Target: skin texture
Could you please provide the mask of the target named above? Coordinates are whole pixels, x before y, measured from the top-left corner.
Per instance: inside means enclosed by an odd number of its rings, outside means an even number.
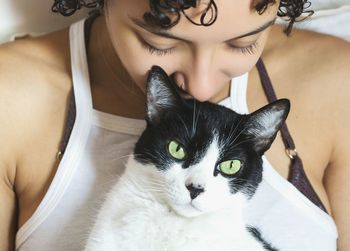
[[[251,1],[246,0],[240,1],[221,1],[218,7],[219,16],[216,22],[209,27],[195,26],[184,18],[173,28],[169,32],[173,35],[188,40],[188,42],[165,38],[161,38],[148,32],[132,23],[131,18],[141,18],[147,7],[147,1],[143,1],[143,6],[137,1],[112,1],[108,2],[107,22],[113,45],[123,64],[138,87],[143,91],[147,72],[153,64],[161,65],[169,75],[174,74],[178,84],[185,83],[185,91],[197,99],[217,101],[228,94],[222,93],[231,79],[248,71],[254,66],[261,52],[267,37],[267,32],[224,43],[226,41],[240,36],[256,29],[275,18],[278,5],[271,6],[264,15],[260,15],[250,9]],[[150,56],[149,52],[143,48],[138,40],[138,36],[155,47],[162,49],[173,48],[171,53],[160,56],[156,53]],[[254,54],[241,53],[239,49],[230,49],[228,45],[239,47],[247,47],[257,40],[259,44]],[[192,19],[196,20],[205,6],[204,1],[197,9],[185,11]],[[236,14],[230,15],[233,8]],[[229,30],[228,23],[232,24]]]
[[[157,63],[173,76],[179,86],[184,84],[184,90],[197,99],[217,102],[228,95],[228,84],[231,78],[250,70],[248,89],[248,107],[251,112],[267,103],[254,63],[262,55],[278,97],[291,99],[292,107],[287,123],[303,162],[305,170],[316,191],[336,222],[339,233],[338,251],[350,250],[350,230],[348,226],[350,206],[349,192],[350,162],[350,105],[348,96],[350,92],[348,64],[350,66],[350,45],[338,39],[309,32],[295,30],[289,38],[284,35],[280,26],[274,26],[256,35],[230,41],[230,45],[245,47],[258,40],[258,45],[252,54],[230,49],[225,41],[254,30],[274,18],[278,5],[270,6],[266,13],[260,16],[249,9],[249,0],[217,0],[219,12],[217,22],[206,28],[192,25],[183,18],[178,25],[171,29],[171,33],[190,41],[186,42],[156,36],[132,24],[128,16],[140,18],[147,8],[147,1],[133,0],[118,0],[109,4],[106,16],[97,18],[92,27],[88,56],[94,108],[109,113],[132,118],[144,118],[144,83],[148,68]],[[68,98],[72,83],[70,65],[68,30],[66,29],[37,38],[28,38],[0,46],[0,115],[1,121],[0,140],[0,195],[6,202],[0,208],[0,250],[14,250],[14,234],[34,212],[45,194],[55,174],[58,164],[56,156],[62,137],[67,114]],[[283,177],[287,177],[290,163],[279,135],[266,156]],[[161,55],[152,54],[141,45],[135,33],[154,46],[164,49],[174,47],[172,54]],[[192,10],[187,13],[195,18],[203,6],[196,10]]]

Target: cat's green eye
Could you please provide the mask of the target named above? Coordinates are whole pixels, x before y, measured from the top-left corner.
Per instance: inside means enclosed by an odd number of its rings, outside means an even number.
[[[185,158],[186,154],[184,149],[180,144],[175,141],[171,141],[168,145],[168,151],[172,157],[179,160],[183,160]]]
[[[223,162],[222,161],[219,165],[219,168],[221,172],[227,175],[232,175],[238,172],[241,168],[242,164],[240,160],[228,160]]]

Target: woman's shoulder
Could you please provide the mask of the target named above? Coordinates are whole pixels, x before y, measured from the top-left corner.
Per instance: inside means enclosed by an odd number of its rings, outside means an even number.
[[[306,94],[311,98],[317,98],[322,103],[333,106],[338,102],[345,101],[343,95],[350,92],[350,72],[349,68],[350,62],[350,43],[339,38],[310,31],[294,29],[288,38],[282,31],[281,26],[276,26],[271,31],[271,38],[267,45],[267,51],[263,56],[269,67],[271,74],[276,78],[276,82],[281,83],[286,82],[290,88]],[[343,89],[343,93],[338,92]]]
[[[54,87],[58,91],[66,92],[70,87],[67,78],[70,78],[70,61],[69,44],[67,30],[63,30],[38,37],[28,37],[20,39],[0,45],[0,66],[1,88],[15,88],[19,90],[23,88],[44,88],[48,91]],[[42,93],[31,92],[32,97]]]
[[[49,152],[57,151],[63,129],[66,113],[66,109],[71,86],[68,40],[67,31],[63,30],[39,37],[22,39],[0,45],[0,115],[1,125],[0,136],[1,140],[0,149],[7,149],[10,154],[2,156],[7,159],[0,158],[1,164],[11,161],[16,164],[16,183],[20,182],[24,186],[28,184],[19,181],[36,167],[47,165],[50,161]]]
[[[9,77],[14,72],[19,74],[28,75],[28,77],[37,79],[37,80],[45,78],[47,74],[65,74],[69,73],[70,62],[69,41],[68,32],[67,28],[62,30],[35,37],[28,36],[9,42],[0,45],[0,61],[2,68],[6,67],[6,71],[1,73]],[[35,72],[34,69],[38,69]]]
[[[278,96],[286,97],[291,99],[293,105],[292,114],[295,118],[296,123],[295,130],[304,130],[305,132],[301,138],[305,140],[307,136],[313,140],[311,144],[318,142],[327,142],[327,146],[328,160],[336,158],[337,151],[333,149],[343,149],[342,156],[349,156],[348,152],[344,153],[345,149],[350,149],[350,105],[350,43],[335,37],[308,31],[295,29],[289,37],[285,36],[282,32],[281,27],[277,26],[271,30],[271,38],[267,45],[267,51],[263,56],[270,74],[272,81],[275,85]]]
[[[338,177],[331,182],[342,185],[343,191],[349,191],[345,183],[340,181],[340,177],[348,177],[349,164],[350,134],[350,69],[350,43],[334,37],[313,32],[294,29],[288,38],[282,31],[282,27],[274,26],[271,31],[265,52],[262,56],[278,97],[284,97],[291,100],[292,107],[287,121],[289,129],[297,146],[299,153],[303,160],[305,170],[314,186],[326,202],[326,197],[334,210],[339,209],[334,201],[335,192],[329,192],[330,186],[327,186],[327,197],[325,195],[324,185],[323,181],[329,177]],[[337,175],[330,175],[330,165]]]
[[[350,43],[339,38],[310,31],[294,29],[289,37],[282,33],[282,27],[276,26],[271,29],[271,38],[267,45],[267,51],[263,56],[273,83],[275,83],[276,90],[280,96],[291,98],[294,102],[294,106],[298,114],[310,119],[313,124],[318,123],[318,127],[325,127],[324,133],[329,129],[328,136],[333,139],[337,136],[332,134],[338,129],[345,130],[344,124],[347,124],[350,112],[350,101],[349,97],[350,93]],[[333,123],[336,121],[340,123]]]
[[[349,250],[350,244],[348,236],[350,236],[349,227],[347,223],[349,218],[348,213],[350,209],[350,204],[348,199],[349,183],[345,177],[349,177],[350,173],[350,133],[350,47],[350,43],[334,37],[305,31],[298,31],[297,29],[286,47],[290,50],[288,58],[292,60],[291,67],[299,69],[293,73],[300,75],[287,74],[289,78],[294,78],[301,82],[295,84],[299,87],[295,90],[306,94],[303,99],[298,100],[300,110],[307,106],[311,107],[306,114],[310,120],[300,118],[301,126],[307,126],[307,122],[313,125],[303,139],[304,143],[308,141],[307,137],[312,138],[309,145],[317,149],[327,147],[329,150],[327,167],[324,172],[320,173],[320,177],[327,193],[330,204],[332,209],[331,213],[336,223],[339,234],[338,245],[339,250]],[[315,158],[322,158],[321,153]],[[322,131],[317,128],[324,128]],[[295,46],[290,44],[295,42]]]
[[[271,36],[272,38],[267,45],[267,56],[275,61],[278,57],[278,63],[283,67],[287,67],[291,73],[296,77],[296,73],[300,74],[304,76],[308,74],[312,75],[315,79],[350,77],[350,72],[348,67],[350,60],[350,43],[337,37],[310,31],[297,29],[292,30],[292,33],[287,37],[282,31],[282,27],[277,25],[271,29]]]

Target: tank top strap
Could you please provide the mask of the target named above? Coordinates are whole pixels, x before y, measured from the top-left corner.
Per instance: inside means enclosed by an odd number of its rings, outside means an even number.
[[[78,22],[74,24],[70,27],[70,33],[71,63],[73,83],[73,89],[69,97],[68,110],[67,120],[62,139],[60,149],[57,154],[57,159],[60,161],[66,150],[67,145],[75,122],[76,114],[76,102],[75,91],[79,95],[78,99],[80,98],[81,102],[87,105],[81,108],[91,111],[86,114],[91,114],[92,107],[91,90],[89,78],[89,73],[87,61],[87,52],[86,48],[89,43],[91,25],[96,17],[99,16],[99,12],[91,12],[89,17]],[[81,92],[77,91],[76,89],[82,89],[85,91]],[[82,86],[76,86],[81,84],[83,82]],[[81,34],[82,31],[85,34]],[[76,82],[75,79],[79,79]]]
[[[74,90],[70,97],[68,116],[65,130],[58,157],[61,158],[65,152],[76,117],[76,109],[81,110],[80,114],[85,114],[85,117],[91,119],[92,108],[92,104],[86,52],[86,47],[89,43],[89,36],[92,23],[100,13],[96,12],[91,14],[88,18],[77,23],[72,26],[70,31],[71,41],[72,69],[73,80],[75,92]],[[325,207],[316,193],[306,175],[301,158],[297,153],[294,142],[289,132],[287,125],[283,124],[281,131],[283,141],[286,148],[286,152],[291,160],[291,165],[288,180],[302,193],[316,205],[326,212]],[[230,102],[229,106],[238,113],[245,114],[249,113],[246,98],[248,79],[248,73],[239,76],[231,80]],[[256,65],[258,70],[260,79],[266,96],[270,102],[276,100],[277,98],[265,66],[261,58]]]
[[[91,120],[92,102],[90,82],[87,61],[87,57],[85,45],[84,34],[84,28],[85,20],[81,20],[70,27],[70,39],[71,61],[71,65],[73,88],[73,93],[72,98],[75,98],[76,116],[77,121],[81,116],[85,120]]]
[[[248,77],[249,73],[247,71],[247,73],[231,79],[230,92],[230,99],[229,97],[231,107],[234,111],[240,114],[248,114],[249,112],[246,100]]]
[[[84,38],[84,19],[70,25],[69,32],[70,52],[73,89],[69,98],[68,117],[66,122],[64,136],[61,145],[61,150],[58,155],[60,162],[55,175],[41,203],[31,217],[18,231],[16,235],[16,247],[20,247],[38,227],[52,213],[67,190],[84,152],[84,148],[87,142],[91,127],[92,111],[92,104],[89,77],[87,66]]]
[[[287,155],[291,159],[291,163],[288,180],[290,182],[302,193],[321,209],[326,212],[326,209],[319,197],[313,188],[304,170],[303,163],[301,159],[296,150],[295,144],[291,135],[289,131],[286,123],[284,123],[281,128],[280,132],[281,132],[283,142],[285,146]],[[277,101],[277,97],[270,79],[265,66],[261,58],[257,62],[256,66],[258,70],[260,79],[266,96],[269,102]]]

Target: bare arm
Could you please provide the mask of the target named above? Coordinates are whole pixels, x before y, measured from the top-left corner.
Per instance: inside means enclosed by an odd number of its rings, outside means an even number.
[[[333,76],[334,84],[334,95],[331,96],[333,105],[332,109],[335,113],[330,115],[330,119],[335,133],[333,152],[329,166],[326,171],[324,180],[325,185],[332,209],[332,215],[335,220],[339,232],[338,247],[338,251],[345,251],[350,250],[350,198],[349,194],[350,190],[350,73],[349,69],[350,61],[350,44],[346,44],[343,48],[339,48],[345,55],[339,58],[338,72]]]
[[[15,246],[15,236],[17,225],[17,217],[16,198],[15,193],[12,188],[11,184],[9,184],[9,179],[2,174],[0,182],[0,196],[1,200],[0,213],[0,250],[14,250]],[[4,169],[2,165],[0,168]]]
[[[0,251],[15,250],[15,233],[33,214],[44,196],[57,167],[56,154],[60,146],[65,123],[66,109],[71,88],[71,82],[69,69],[70,65],[67,59],[69,52],[67,32],[63,31],[38,38],[30,38],[0,45]]]
[[[339,127],[344,127],[339,131],[339,135],[336,141],[336,145],[334,149],[332,161],[327,169],[325,179],[325,185],[332,209],[332,213],[336,223],[339,232],[338,247],[338,251],[345,251],[350,250],[350,198],[349,194],[350,190],[350,108],[344,109],[344,115],[347,114],[347,117],[341,122]],[[346,105],[350,107],[350,102],[348,101]],[[349,96],[350,92],[348,92]]]
[[[17,228],[17,219],[18,211],[14,184],[15,184],[16,167],[15,154],[15,138],[13,137],[15,133],[14,128],[16,127],[11,115],[13,112],[10,100],[11,96],[11,92],[10,83],[7,79],[8,72],[4,70],[4,59],[6,59],[3,53],[0,52],[0,250],[3,251],[15,250],[15,236]]]

